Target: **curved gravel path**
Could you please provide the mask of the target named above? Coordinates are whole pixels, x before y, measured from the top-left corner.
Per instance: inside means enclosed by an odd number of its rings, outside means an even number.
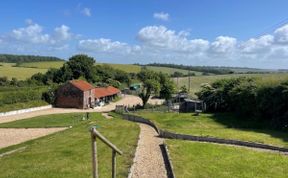
[[[135,155],[134,162],[132,166],[131,171],[132,171],[130,176],[133,178],[166,178],[167,174],[164,161],[161,150],[159,145],[163,143],[163,139],[162,139],[158,137],[158,133],[151,127],[145,124],[139,124],[140,126],[140,134],[138,144]]]

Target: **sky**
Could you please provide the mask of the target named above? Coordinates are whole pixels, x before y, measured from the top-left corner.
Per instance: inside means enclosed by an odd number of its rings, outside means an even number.
[[[113,0],[29,0],[22,1],[17,0],[2,0],[0,8],[0,53],[56,56],[67,60],[73,55],[81,53],[93,56],[98,62],[121,63],[168,63],[192,65],[201,65],[251,67],[257,68],[288,69],[288,0],[243,0],[239,1],[223,0]]]

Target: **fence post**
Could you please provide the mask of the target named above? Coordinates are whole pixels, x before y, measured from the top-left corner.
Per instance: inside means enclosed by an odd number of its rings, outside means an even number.
[[[91,128],[92,132],[91,133],[92,149],[92,170],[93,178],[98,178],[98,169],[97,154],[97,147],[96,136],[93,135],[93,132],[95,128]]]
[[[112,178],[116,178],[116,151],[114,150],[112,150]]]

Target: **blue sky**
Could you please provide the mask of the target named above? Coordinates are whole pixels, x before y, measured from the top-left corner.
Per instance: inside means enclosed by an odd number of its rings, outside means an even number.
[[[72,0],[47,0],[35,1],[30,0],[20,1],[10,0],[1,2],[0,13],[0,53],[28,54],[57,56],[66,59],[77,53],[85,53],[95,57],[96,61],[119,63],[147,63],[151,62],[172,63],[177,63],[193,65],[207,65],[240,66],[267,68],[288,68],[288,25],[287,0],[243,0],[239,1],[223,0],[144,0],[84,0],[80,1]]]

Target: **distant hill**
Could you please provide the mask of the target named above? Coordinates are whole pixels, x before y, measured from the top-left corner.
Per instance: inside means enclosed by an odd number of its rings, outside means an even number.
[[[34,62],[51,61],[63,61],[63,59],[57,58],[58,57],[46,56],[42,56],[26,55],[20,55],[4,54],[0,54],[0,62],[13,63],[17,63],[30,62]]]
[[[244,67],[234,67],[216,66],[193,66],[178,64],[167,64],[157,63],[153,63],[151,64],[147,64],[144,66],[149,66],[166,67],[179,69],[191,71],[195,71],[200,72],[213,74],[220,75],[226,74],[241,73],[264,73],[277,72],[277,70],[265,69],[250,68]]]

